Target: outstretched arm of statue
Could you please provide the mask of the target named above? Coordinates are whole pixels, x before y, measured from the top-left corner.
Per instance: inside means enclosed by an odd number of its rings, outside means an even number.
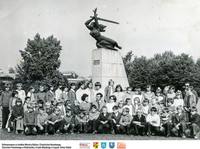
[[[94,17],[90,19],[85,22],[86,27],[90,30],[93,28],[91,27],[90,24],[94,19]]]
[[[99,26],[98,17],[97,19],[98,14],[96,13],[97,9],[97,7],[94,11],[94,16],[93,16],[95,23],[96,26]]]

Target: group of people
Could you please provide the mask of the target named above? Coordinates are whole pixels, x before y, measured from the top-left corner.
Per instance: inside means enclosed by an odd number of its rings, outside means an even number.
[[[46,89],[44,85],[40,85],[38,92],[34,87],[30,87],[27,93],[23,90],[23,85],[20,83],[16,84],[16,89],[11,90],[10,85],[5,85],[5,90],[1,93],[0,100],[0,106],[2,109],[2,129],[6,129],[8,132],[23,133],[26,135],[47,135],[71,133],[90,133],[97,134],[104,133],[148,136],[153,135],[170,137],[168,136],[173,136],[185,138],[187,137],[198,138],[200,133],[200,116],[197,111],[198,95],[192,86],[187,82],[182,90],[176,90],[174,86],[167,86],[162,89],[158,86],[154,93],[152,90],[151,85],[147,85],[145,91],[142,91],[141,88],[137,88],[127,87],[124,91],[121,85],[115,85],[113,80],[109,80],[108,85],[103,89],[100,82],[95,82],[94,87],[92,82],[82,83],[78,89],[76,83],[71,83],[70,87],[59,85],[57,89],[50,85]]]

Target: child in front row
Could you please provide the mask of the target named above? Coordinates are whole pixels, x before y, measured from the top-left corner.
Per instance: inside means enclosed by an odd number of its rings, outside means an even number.
[[[120,127],[119,125],[119,133],[122,134],[130,134],[130,125],[132,120],[132,116],[128,113],[130,113],[129,108],[128,109],[127,107],[123,109],[121,117],[119,123]]]
[[[75,123],[74,125],[75,122],[75,119],[73,118],[75,118],[70,107],[67,107],[66,110],[66,114],[63,119],[64,121],[64,133],[69,133],[73,134],[74,132]]]
[[[119,126],[120,126],[119,122],[121,117],[121,112],[120,114],[118,106],[115,106],[111,109],[113,109],[113,113],[112,113],[110,118],[111,120],[111,127],[112,131],[111,132],[112,134],[116,134],[119,133]]]
[[[87,125],[88,119],[88,115],[87,115],[85,110],[80,110],[78,115],[75,116],[75,131],[78,133],[86,133],[87,131]]]
[[[154,107],[152,107],[150,111],[150,115],[149,113],[146,118],[147,124],[147,136],[152,135],[158,135],[160,132],[160,117],[157,112],[158,112],[156,108]]]
[[[97,120],[97,124],[98,122],[97,127],[97,133],[110,133],[111,129],[110,128],[109,113],[107,111],[107,107],[105,106],[103,106],[100,114]]]
[[[18,98],[15,99],[15,104],[12,106],[10,112],[12,113],[9,116],[9,118],[7,122],[7,128],[8,132],[11,132],[11,127],[15,132],[17,135],[19,131],[22,132],[23,132],[24,128],[23,127],[23,122],[24,112],[22,102],[22,100]]]
[[[137,110],[136,115],[133,116],[133,119],[131,123],[130,128],[131,134],[133,133],[135,135],[140,135],[142,136],[146,134],[146,118],[144,114],[143,113],[142,109],[141,108]]]
[[[16,127],[14,128],[17,135],[20,131],[21,133],[24,129],[23,125],[24,125],[23,123],[24,111],[22,103],[22,100],[18,98],[16,101],[16,103],[12,109],[12,113],[13,121],[15,124],[14,126]]]
[[[37,122],[37,130],[38,134],[42,134],[47,133],[47,121],[48,115],[44,109],[45,108],[41,107],[38,109]]]
[[[172,114],[167,107],[165,108],[164,108],[160,114],[161,120],[161,130],[160,128],[161,132],[165,135],[163,136],[169,137],[171,135],[172,121]]]
[[[48,116],[47,121],[47,130],[48,134],[54,135],[52,134],[63,132],[63,127],[64,129],[63,124],[63,119],[61,115],[61,112],[59,108],[55,108],[53,113],[52,114]]]
[[[96,105],[92,105],[91,108],[90,112],[89,110],[88,121],[89,119],[88,124],[88,132],[91,133],[95,134],[97,131],[97,120],[99,116],[100,113],[97,109]]]
[[[176,109],[176,114],[172,116],[172,134],[177,137],[179,136],[183,138],[187,137],[185,135],[186,126],[187,118],[182,106],[178,106]]]
[[[186,134],[193,138],[198,139],[200,135],[200,116],[197,112],[197,108],[196,107],[192,107],[191,110],[190,124],[189,125],[190,134]]]
[[[34,110],[34,109],[31,105],[27,105],[27,111],[25,111],[24,116],[24,122],[25,132],[24,130],[25,135],[36,135],[37,133],[37,128],[36,130],[37,122],[37,114]]]

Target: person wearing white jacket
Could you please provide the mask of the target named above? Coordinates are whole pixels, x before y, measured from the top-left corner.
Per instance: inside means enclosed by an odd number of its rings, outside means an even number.
[[[149,113],[146,118],[147,124],[147,133],[148,137],[150,135],[158,135],[160,131],[160,117],[157,113],[157,109],[154,107],[152,107],[150,111],[150,115]]]
[[[19,97],[22,101],[22,104],[24,104],[26,96],[26,94],[24,90],[22,88],[22,83],[17,83],[16,85],[17,89],[16,90],[18,93],[18,99]]]

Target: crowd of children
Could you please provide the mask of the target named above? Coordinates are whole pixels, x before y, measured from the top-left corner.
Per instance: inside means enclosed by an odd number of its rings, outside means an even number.
[[[44,134],[49,135],[71,133],[88,133],[99,134],[104,133],[148,136],[153,135],[164,136],[168,137],[173,136],[185,138],[187,137],[198,138],[200,133],[200,116],[197,111],[198,96],[196,92],[190,84],[186,82],[184,89],[181,91],[172,86],[167,86],[162,90],[159,86],[153,93],[151,86],[147,85],[145,92],[138,88],[133,89],[129,87],[125,90],[122,89],[121,85],[116,85],[114,88],[114,81],[110,80],[106,88],[102,89],[100,82],[96,82],[93,87],[93,82],[82,83],[78,89],[77,88],[76,84],[72,83],[69,88],[61,85],[55,90],[53,86],[49,86],[46,90],[44,85],[39,85],[39,91],[36,92],[34,87],[31,87],[27,93],[24,91],[21,82],[16,85],[17,89],[12,91],[9,85],[5,85],[5,89],[2,93],[0,99],[0,105],[2,109],[2,129],[7,129],[8,132],[23,133],[26,135],[40,135]]]

